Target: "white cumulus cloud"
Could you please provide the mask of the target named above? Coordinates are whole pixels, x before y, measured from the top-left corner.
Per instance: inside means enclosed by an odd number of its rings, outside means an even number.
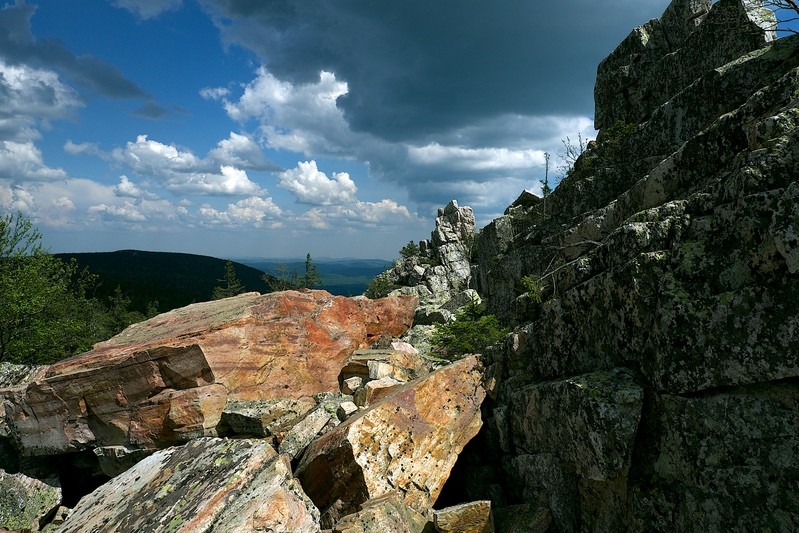
[[[193,194],[215,196],[243,196],[261,193],[261,187],[249,179],[246,171],[233,165],[222,164],[210,158],[199,158],[190,151],[149,139],[147,135],[138,135],[135,142],[128,142],[124,148],[116,148],[111,153],[111,159],[125,165],[137,174],[154,178],[162,183],[166,189],[179,194]],[[224,148],[219,148],[220,153],[224,152]]]
[[[325,173],[318,170],[316,161],[299,162],[297,168],[284,171],[279,176],[279,186],[289,191],[302,203],[314,205],[335,205],[354,202],[356,198],[357,187],[347,172],[334,173],[330,179]]]
[[[262,66],[257,72],[256,78],[244,87],[243,95],[236,101],[224,100],[224,106],[229,116],[238,122],[257,121],[269,147],[276,149],[284,149],[306,154],[340,153],[342,144],[353,137],[341,110],[336,105],[337,98],[348,94],[348,83],[337,80],[335,74],[321,71],[318,83],[294,84],[279,79]]]
[[[453,169],[481,171],[492,170],[509,170],[529,169],[540,167],[544,162],[544,150],[514,150],[506,148],[469,148],[457,146],[443,146],[436,142],[434,142],[420,147],[410,146],[408,152],[410,161],[419,165],[440,167],[452,170]]]
[[[240,227],[245,226],[257,228],[268,228],[272,229],[282,227],[283,223],[281,219],[282,210],[273,202],[272,198],[265,198],[255,196],[227,205],[226,209],[218,209],[206,203],[198,209],[197,216],[202,224],[214,226]]]
[[[19,142],[13,141],[0,141],[0,179],[5,179],[13,182],[26,181],[44,181],[65,179],[67,174],[62,168],[53,168],[46,165],[43,160],[41,151],[36,147],[32,141]]]

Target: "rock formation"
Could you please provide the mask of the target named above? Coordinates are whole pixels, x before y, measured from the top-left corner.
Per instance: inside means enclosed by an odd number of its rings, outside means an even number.
[[[339,389],[338,374],[354,350],[367,347],[383,335],[395,336],[409,329],[417,302],[413,297],[401,297],[378,300],[335,297],[323,291],[285,292],[263,295],[253,293],[178,309],[132,326],[85,355],[50,365],[38,379],[2,394],[9,437],[23,456],[48,455],[108,447],[151,450],[202,436],[214,436],[227,401],[297,399]]]
[[[23,531],[184,531],[255,531],[316,532],[322,525],[344,531],[420,531],[433,526],[432,508],[459,454],[481,427],[480,407],[485,396],[482,367],[476,355],[436,370],[410,345],[395,340],[385,349],[366,349],[375,342],[383,344],[408,330],[419,299],[414,296],[394,296],[376,300],[334,297],[323,291],[285,292],[266,295],[251,294],[188,306],[133,326],[86,354],[43,368],[3,367],[0,408],[0,527]]]
[[[792,466],[799,458],[799,315],[797,173],[799,166],[799,35],[773,40],[774,16],[757,1],[723,0],[716,3],[674,0],[660,19],[636,29],[599,67],[596,89],[598,139],[542,205],[520,204],[479,232],[475,245],[475,284],[489,310],[517,329],[493,352],[489,372],[499,378],[496,404],[487,410],[482,461],[492,456],[503,471],[504,503],[546,507],[558,530],[793,530],[799,527],[799,476]],[[527,275],[539,282],[532,296],[521,280]]]
[[[472,211],[454,201],[440,211],[430,241],[381,277],[396,290],[382,300],[336,298],[320,291],[252,294],[177,310],[132,327],[87,354],[43,368],[0,367],[0,527],[78,531],[314,531],[357,532],[398,531],[799,531],[799,322],[799,35],[775,39],[772,13],[754,0],[674,0],[661,17],[634,30],[598,68],[596,90],[598,136],[546,200],[526,191],[499,217],[475,235]],[[428,331],[477,298],[514,330],[499,345],[446,366],[425,355]]]

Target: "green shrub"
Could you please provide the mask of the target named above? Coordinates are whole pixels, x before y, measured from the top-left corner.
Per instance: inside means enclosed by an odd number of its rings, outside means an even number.
[[[402,247],[399,253],[400,253],[401,257],[406,259],[412,257],[419,256],[421,252],[419,247],[414,241],[409,241],[409,243]]]
[[[483,305],[475,301],[457,312],[455,321],[438,325],[433,334],[432,341],[437,350],[445,357],[451,360],[459,359],[463,355],[473,353],[482,353],[490,346],[498,342],[508,334],[508,330],[500,325],[498,319],[493,315],[485,315]]]
[[[521,280],[522,285],[526,293],[532,302],[537,303],[542,303],[543,284],[540,277],[534,274],[530,274],[523,277]]]
[[[378,275],[369,282],[364,293],[365,296],[371,299],[376,299],[385,297],[389,295],[389,293],[398,288],[396,284],[394,284],[385,272]]]

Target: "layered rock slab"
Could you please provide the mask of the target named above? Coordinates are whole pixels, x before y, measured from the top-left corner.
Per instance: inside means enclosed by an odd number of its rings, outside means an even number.
[[[202,438],[194,440],[182,447],[174,447],[158,451],[82,499],[58,531],[62,532],[87,531],[135,531],[183,533],[272,531],[298,533],[319,531],[319,513],[293,477],[288,458],[277,454],[265,440]]]
[[[297,469],[297,475],[307,493],[323,513],[331,509],[340,516],[356,512],[359,505],[368,500],[397,490],[407,506],[420,512],[432,506],[440,493],[459,454],[463,448],[477,433],[482,425],[480,407],[486,395],[482,385],[483,369],[476,356],[470,356],[404,386],[315,441],[307,449]]]
[[[212,302],[206,302],[171,311],[130,327],[112,339],[97,345],[93,351],[55,364],[38,373],[31,383],[0,391],[0,412],[6,420],[0,427],[23,455],[40,455],[70,452],[91,447],[121,445],[151,450],[202,436],[213,436],[227,400],[249,400],[296,399],[338,389],[338,374],[350,355],[382,335],[399,336],[410,327],[417,300],[412,297],[391,297],[379,300],[333,296],[324,291],[288,291],[263,295],[251,293]]]

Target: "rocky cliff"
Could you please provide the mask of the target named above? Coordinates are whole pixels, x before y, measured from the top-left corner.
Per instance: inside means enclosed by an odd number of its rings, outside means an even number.
[[[486,486],[500,482],[506,503],[545,503],[558,530],[787,531],[799,528],[799,263],[799,35],[774,40],[772,14],[756,1],[723,0],[716,3],[675,0],[660,18],[634,30],[597,69],[596,124],[601,133],[549,197],[514,206],[478,234],[474,253],[476,287],[490,309],[517,330],[491,354],[491,372],[502,378],[496,400],[485,412],[487,432],[482,457],[494,456],[505,477],[474,482]]]
[[[598,67],[595,96],[598,137],[546,199],[525,192],[499,217],[477,233],[472,211],[454,201],[439,211],[431,239],[420,243],[421,255],[404,260],[380,277],[391,296],[376,300],[334,297],[322,291],[250,294],[173,311],[132,327],[87,354],[43,368],[0,367],[0,531],[328,531],[342,532],[683,531],[799,531],[799,94],[799,35],[775,40],[773,13],[753,0],[674,0],[661,17],[635,29]],[[498,345],[450,364],[429,356],[431,328],[456,319],[458,308],[478,298],[514,331]]]

